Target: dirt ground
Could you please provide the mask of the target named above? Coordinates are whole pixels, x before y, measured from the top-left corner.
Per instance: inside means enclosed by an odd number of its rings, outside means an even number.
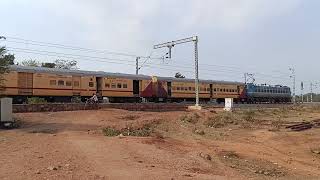
[[[15,118],[19,120],[21,125],[18,129],[0,130],[0,179],[134,179],[294,179],[320,179],[320,128],[314,128],[298,132],[294,132],[284,127],[293,122],[308,121],[320,119],[320,108],[314,108],[292,107],[292,108],[245,110],[228,113],[213,109],[206,109],[196,112],[135,112],[112,109],[104,109],[93,111],[26,113],[14,114]]]

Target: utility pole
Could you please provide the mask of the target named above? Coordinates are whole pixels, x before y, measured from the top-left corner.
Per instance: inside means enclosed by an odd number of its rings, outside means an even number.
[[[303,90],[304,89],[303,82],[301,82],[301,103],[304,103]]]
[[[246,73],[244,74],[245,78],[245,84],[250,83],[254,83],[255,81],[254,74],[250,73]]]
[[[186,38],[169,42],[164,43],[156,45],[154,45],[154,49],[163,48],[165,48],[164,47],[169,49],[169,54],[168,58],[171,58],[171,51],[174,46],[178,44],[181,44],[189,42],[194,42],[195,64],[195,87],[196,101],[195,106],[198,107],[199,107],[199,85],[198,68],[198,36],[194,36],[192,37]]]
[[[310,102],[313,102],[313,83],[311,81],[310,86]]]
[[[136,57],[136,75],[140,74],[139,73],[139,61],[140,57]]]
[[[296,103],[295,90],[295,69],[293,68],[289,68],[289,70],[290,70],[292,75],[289,77],[293,79],[293,103],[295,104]]]

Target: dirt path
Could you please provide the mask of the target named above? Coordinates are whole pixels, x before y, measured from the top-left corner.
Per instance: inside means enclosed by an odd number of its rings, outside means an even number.
[[[320,175],[320,157],[309,150],[318,146],[320,141],[320,129],[314,129],[302,132],[290,132],[284,131],[272,132],[267,129],[253,129],[229,128],[211,129],[222,135],[217,138],[205,135],[201,136],[193,133],[194,129],[185,124],[180,122],[179,117],[186,112],[133,112],[107,109],[96,111],[62,112],[52,113],[35,113],[15,114],[16,118],[23,119],[22,128],[13,130],[0,130],[0,179],[302,179],[318,179]],[[129,124],[137,125],[156,120],[168,122],[160,128],[163,137],[109,137],[103,136],[101,129],[108,126],[117,127],[125,127]],[[212,130],[205,128],[206,132]]]

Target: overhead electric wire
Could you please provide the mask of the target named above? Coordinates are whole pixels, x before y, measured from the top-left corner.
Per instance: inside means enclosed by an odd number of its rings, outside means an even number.
[[[152,58],[150,54],[150,56],[139,56],[131,54],[126,53],[110,52],[112,51],[98,50],[93,49],[78,47],[74,46],[70,46],[54,43],[52,43],[37,41],[14,37],[8,36],[6,37],[9,38],[8,42],[22,43],[28,45],[32,45],[49,47],[62,48],[66,49],[83,51],[90,52],[107,53],[105,54],[121,55],[125,56],[136,57],[145,58],[145,61],[144,61],[139,69],[141,69],[146,62],[151,59],[161,59],[163,60],[165,58]],[[233,71],[244,72],[240,70],[237,69],[240,67],[229,66],[217,65],[201,63],[200,65],[210,66],[217,67],[221,67],[229,69],[233,69],[234,70],[229,70],[229,72],[235,72]],[[262,75],[271,76],[275,78],[283,78],[283,76],[276,76],[264,74],[259,72],[255,72],[255,74],[260,74]],[[9,39],[16,39],[21,41],[25,41],[26,42],[13,41]],[[97,57],[91,57],[94,58],[99,58]]]
[[[62,55],[55,55],[47,53],[43,53],[35,52],[24,50],[16,50],[16,52],[18,52],[34,54],[46,56],[58,57],[71,58],[78,59],[76,60],[83,61],[92,61],[106,63],[117,64],[126,65],[135,66],[135,64],[131,64],[118,62],[114,61],[98,60],[94,60],[86,58],[81,58],[81,59],[68,56]],[[193,73],[193,71],[189,70],[183,70],[175,68],[166,68],[155,66],[149,65],[144,66],[150,68],[155,68],[165,70],[175,71],[188,72]],[[205,73],[201,73],[204,74],[212,76],[219,75],[217,74]],[[236,76],[231,75],[234,77]]]
[[[133,57],[137,57],[137,55],[129,54],[125,53],[121,53],[106,51],[84,48],[72,46],[68,46],[54,43],[49,43],[37,41],[23,39],[21,38],[11,37],[7,37],[13,39],[22,40],[26,42],[22,42],[9,40],[6,40],[10,42],[21,43],[28,45],[29,44],[37,46],[52,47],[66,49],[83,51],[88,52],[94,52],[110,54],[128,56]],[[66,56],[64,55],[89,58],[101,59],[106,60],[114,60],[118,61],[135,62],[133,61],[120,59],[110,58],[101,57],[89,56],[78,55],[72,54],[53,52],[28,49],[20,48],[8,47],[8,48],[24,50],[29,51],[34,51],[44,53],[59,54],[61,54],[56,57],[63,57],[60,55]],[[215,67],[220,67],[218,70],[214,69],[215,72],[219,71],[222,72],[229,72],[233,73],[236,71],[243,73],[243,71],[238,69],[240,67],[226,66],[201,63],[200,65],[210,66]],[[147,66],[150,67],[150,64],[144,64],[148,61],[146,60],[154,59],[158,59],[164,60],[164,58],[151,58],[152,52],[150,56],[138,56],[141,58],[145,58],[145,61],[144,61],[139,69],[143,66]],[[254,74],[261,74],[261,75],[279,79],[289,79],[282,76],[277,76],[264,74],[259,72],[255,72]],[[174,66],[176,67],[192,69],[194,69],[192,67],[177,65]],[[168,66],[172,67],[172,65],[160,64],[155,64],[153,65],[164,66]],[[210,69],[201,68],[202,71],[212,71],[214,70]],[[124,63],[114,62],[113,63],[122,64]],[[224,69],[223,71],[221,68],[222,66]],[[184,72],[180,69],[178,71]],[[47,54],[40,54],[43,55],[49,55]],[[207,73],[200,73],[203,74],[209,74]],[[171,69],[165,69],[168,70],[173,70]],[[189,72],[194,72],[192,71],[186,71]],[[105,62],[103,61],[98,61],[101,62]],[[76,57],[72,57],[70,58],[74,58]],[[226,76],[226,74],[223,75]],[[136,65],[131,65],[134,66]],[[263,78],[258,78],[261,79]]]
[[[79,59],[80,62],[82,60],[89,61],[104,62],[109,63],[126,65],[135,66],[134,64],[130,64],[118,62],[118,61],[135,62],[126,60],[118,59],[104,58],[100,57],[84,56],[71,54],[61,53],[46,51],[35,50],[31,49],[15,48],[10,48],[13,49],[19,49],[14,51],[20,51],[18,52],[28,53],[42,55],[46,56],[61,57],[75,59],[75,58]],[[192,67],[180,66],[174,66],[179,68],[171,69],[173,68],[167,68],[159,67],[157,66],[161,66],[164,64],[153,64],[155,65],[146,64],[145,67],[154,68],[160,69],[173,71],[188,72],[192,73],[193,72],[191,69],[193,69]],[[206,73],[202,72],[201,74],[205,75],[214,76],[226,76],[230,77],[239,78],[239,76],[223,73],[223,74],[218,72],[216,73]],[[89,58],[96,58],[101,59],[103,60],[99,60],[87,59]],[[77,56],[79,57],[72,57],[67,55]],[[186,68],[190,69],[190,70],[185,70],[182,68]],[[168,66],[172,67],[173,66],[167,65],[164,66]],[[210,72],[212,71],[210,70],[209,70]]]
[[[109,51],[105,50],[99,50],[88,48],[79,47],[75,46],[63,45],[64,44],[53,43],[38,41],[30,40],[16,37],[6,36],[7,39],[5,40],[8,42],[18,43],[22,44],[38,46],[47,47],[59,48],[64,49],[81,51],[88,52],[92,52],[104,54],[109,54],[123,56],[135,57],[146,58],[156,59],[160,59],[161,58],[155,57],[153,58],[149,56],[144,56],[133,54],[118,52]],[[19,41],[9,40],[12,39],[21,40]]]

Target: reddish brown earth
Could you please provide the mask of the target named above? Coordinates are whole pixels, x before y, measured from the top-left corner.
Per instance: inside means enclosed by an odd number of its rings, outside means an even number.
[[[218,115],[214,111],[204,110],[198,113],[200,117],[196,122],[185,122],[181,120],[182,115],[192,115],[194,112],[134,112],[110,109],[105,109],[96,111],[85,111],[42,113],[27,113],[15,114],[15,117],[21,121],[21,127],[13,130],[0,130],[0,179],[120,179],[320,179],[320,155],[311,151],[320,147],[320,129],[315,128],[299,132],[292,132],[284,128],[274,131],[270,131],[269,123],[274,115],[264,119],[263,123],[249,128],[233,124],[218,128],[210,128],[204,125],[204,120],[209,117]],[[109,127],[120,129],[131,126],[138,127],[151,122],[157,124],[151,136],[147,137],[118,136],[114,137],[103,136],[102,128]],[[315,119],[320,117],[320,112],[300,112],[288,117],[282,117],[288,122],[291,118],[295,121],[305,119]],[[260,114],[254,117],[258,119],[265,116]],[[197,133],[201,130],[203,134]]]

